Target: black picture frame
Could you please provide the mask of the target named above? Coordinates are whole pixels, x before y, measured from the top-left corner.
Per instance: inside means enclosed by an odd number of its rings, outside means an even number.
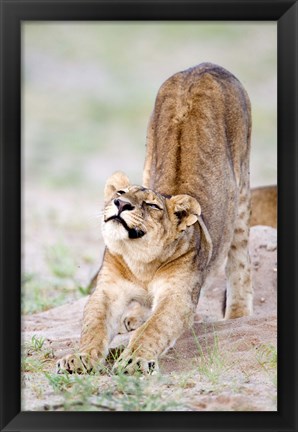
[[[6,431],[40,430],[57,431],[71,430],[94,431],[136,430],[153,431],[167,430],[172,431],[297,431],[297,375],[297,315],[297,180],[296,169],[298,165],[297,154],[298,80],[297,45],[298,3],[291,0],[211,0],[142,1],[64,0],[57,1],[1,0],[1,209],[1,316],[1,366],[1,430]],[[278,366],[278,412],[169,412],[151,413],[119,412],[115,413],[73,412],[20,412],[20,344],[21,340],[20,323],[21,252],[21,54],[21,22],[28,20],[129,20],[191,20],[262,21],[277,21],[278,25],[278,248]]]

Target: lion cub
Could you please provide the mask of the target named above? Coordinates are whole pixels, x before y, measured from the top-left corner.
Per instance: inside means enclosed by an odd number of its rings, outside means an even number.
[[[142,186],[132,185],[125,174],[117,172],[108,179],[104,192],[105,201],[102,230],[106,248],[96,288],[85,307],[80,345],[80,354],[68,355],[58,361],[58,372],[88,372],[97,367],[106,357],[111,339],[117,334],[122,323],[126,307],[134,301],[151,307],[151,314],[134,332],[127,347],[115,365],[115,369],[131,374],[138,370],[146,374],[158,369],[157,359],[171,347],[184,330],[191,326],[201,289],[226,259],[227,293],[225,319],[235,318],[251,314],[253,301],[250,261],[248,249],[250,205],[249,164],[251,125],[251,111],[249,98],[241,83],[229,72],[216,65],[205,63],[176,74],[168,79],[159,90],[148,129],[146,158]]]

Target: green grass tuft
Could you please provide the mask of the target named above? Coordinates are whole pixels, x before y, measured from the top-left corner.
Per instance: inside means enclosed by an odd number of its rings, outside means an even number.
[[[36,335],[33,335],[31,339],[31,344],[34,350],[37,351],[41,351],[42,348],[44,344],[45,340],[45,338],[41,337],[38,338]]]
[[[59,408],[69,411],[75,410],[86,411],[165,411],[177,410],[182,407],[178,397],[176,400],[173,396],[168,396],[161,387],[165,383],[162,377],[149,377],[130,376],[123,374],[112,376],[108,378],[108,384],[102,389],[101,374],[87,375],[52,374],[45,372],[45,376],[53,389],[63,397],[63,402]]]
[[[277,350],[275,346],[271,344],[262,344],[257,348],[256,355],[257,362],[258,362],[268,375],[275,386],[277,386]]]
[[[202,345],[201,345],[197,336],[193,330],[194,339],[198,350],[199,356],[197,360],[197,366],[199,373],[205,377],[213,384],[217,384],[224,371],[226,370],[226,362],[220,350],[218,336],[214,330],[212,344],[208,345],[206,340],[206,346],[203,350]]]

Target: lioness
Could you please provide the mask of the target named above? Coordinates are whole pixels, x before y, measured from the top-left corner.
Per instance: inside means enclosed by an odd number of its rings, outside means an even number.
[[[160,88],[148,129],[147,149],[142,186],[132,185],[125,174],[117,172],[108,179],[104,191],[105,204],[102,225],[102,230],[106,248],[102,266],[98,276],[96,289],[85,306],[79,355],[71,354],[57,361],[58,371],[88,372],[105,360],[110,342],[119,329],[126,308],[132,301],[151,306],[151,314],[144,324],[139,326],[131,338],[128,346],[115,364],[115,369],[132,375],[137,369],[143,373],[150,373],[158,368],[157,358],[171,347],[186,328],[191,326],[202,287],[217,270],[226,258],[227,292],[225,318],[238,318],[252,313],[253,294],[248,246],[250,205],[249,166],[251,127],[251,111],[249,98],[241,83],[229,72],[221,67],[209,63],[205,63],[176,74],[168,79]]]
[[[277,185],[272,185],[270,186],[266,186],[254,188],[251,191],[251,211],[250,226],[261,225],[268,225],[274,228],[277,228]]]

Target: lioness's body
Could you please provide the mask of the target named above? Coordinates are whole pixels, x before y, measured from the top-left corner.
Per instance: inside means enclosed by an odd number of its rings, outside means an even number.
[[[250,221],[250,226],[261,225],[267,225],[277,229],[277,187],[275,184],[270,186],[266,186],[254,188],[251,191],[251,209],[252,209]]]
[[[222,253],[226,253],[230,246],[234,232],[240,194],[242,191],[242,199],[248,202],[249,188],[249,164],[251,121],[250,103],[247,94],[238,80],[222,68],[208,64],[204,64],[177,74],[164,83],[159,92],[148,130],[147,151],[143,181],[144,185],[156,191],[167,194],[188,194],[196,198],[201,205],[203,217],[212,239],[213,251],[211,262],[222,259]],[[244,223],[246,224],[249,215],[245,207]]]
[[[238,80],[223,68],[210,64],[203,64],[172,76],[163,84],[158,94],[148,130],[146,159],[142,186],[132,186],[123,174],[117,173],[108,180],[105,190],[105,208],[103,226],[103,235],[107,247],[96,288],[85,309],[80,351],[82,357],[69,356],[62,359],[58,365],[60,369],[85,371],[93,367],[97,360],[106,357],[109,341],[118,331],[127,306],[132,300],[151,305],[151,316],[136,331],[118,363],[132,374],[136,368],[149,373],[157,364],[156,359],[171,346],[187,326],[191,325],[201,288],[228,256],[226,270],[228,280],[226,318],[233,318],[250,314],[252,310],[252,289],[248,248],[249,222],[249,163],[251,120],[250,104],[247,94]]]

